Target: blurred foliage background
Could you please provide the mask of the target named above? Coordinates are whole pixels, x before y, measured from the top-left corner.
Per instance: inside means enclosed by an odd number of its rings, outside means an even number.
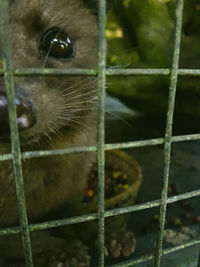
[[[175,11],[176,0],[117,0],[113,8],[108,14],[107,28],[108,52],[108,67],[115,68],[170,68],[172,63],[172,58],[174,39]],[[166,116],[168,97],[169,76],[138,76],[124,77],[120,77],[108,77],[108,93],[118,98],[133,109],[147,115],[158,117]],[[182,40],[180,61],[179,68],[200,68],[200,0],[185,0],[183,22]],[[200,118],[200,78],[189,76],[187,77],[179,77],[175,109],[175,115],[196,118]]]

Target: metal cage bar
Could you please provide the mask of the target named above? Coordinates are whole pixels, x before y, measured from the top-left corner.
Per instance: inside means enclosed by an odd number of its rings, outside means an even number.
[[[36,224],[29,224],[29,230],[32,231],[48,229],[60,226],[79,223],[84,222],[95,220],[98,218],[98,213],[94,213],[90,214],[87,214],[87,215],[71,217],[69,218],[50,221],[45,222]],[[160,199],[140,204],[119,208],[104,211],[104,216],[105,218],[113,216],[120,215],[128,213],[156,207],[160,206]],[[171,197],[167,198],[167,204],[172,203],[173,203],[187,199],[200,196],[200,190],[196,190],[181,194]],[[1,229],[0,232],[0,236],[6,235],[9,234],[15,234],[20,233],[20,227],[6,227],[8,228]]]
[[[155,254],[155,261],[154,266],[159,267],[160,265],[162,253],[162,247],[164,231],[165,222],[167,206],[167,194],[169,175],[170,164],[171,150],[171,144],[172,130],[174,110],[175,103],[175,99],[177,83],[178,76],[176,71],[178,68],[180,52],[181,36],[182,23],[183,11],[184,0],[177,0],[176,16],[175,37],[173,56],[172,68],[170,76],[169,95],[167,118],[165,137],[164,150],[164,169],[163,188],[161,198],[160,212],[159,221],[159,230]]]
[[[12,69],[11,71],[14,77],[15,76],[61,76],[65,75],[76,76],[96,76],[98,73],[98,69],[61,69],[35,68],[31,68],[23,69],[25,68],[22,68],[18,69]],[[169,76],[171,73],[171,69],[168,68],[164,69],[153,69],[149,68],[141,69],[122,69],[114,69],[110,68],[105,70],[105,74],[108,76],[122,76],[145,75],[157,75],[162,76],[160,75]],[[200,76],[200,69],[177,69],[177,75],[184,76]],[[0,76],[3,76],[4,72],[4,69],[0,69]]]
[[[154,259],[154,254],[149,254],[151,255],[144,256],[137,259],[133,260],[126,261],[121,263],[112,265],[110,266],[105,266],[108,267],[127,267],[131,266],[131,267],[135,266],[135,265],[140,263],[144,263],[146,262]],[[191,241],[186,243],[182,245],[171,247],[173,248],[164,249],[162,252],[162,256],[178,251],[185,248],[200,244],[200,240],[191,240]]]
[[[32,151],[22,152],[22,159],[51,156],[58,155],[62,155],[72,153],[88,152],[92,152],[97,151],[97,147],[93,146],[88,146],[86,147],[77,147],[62,149],[44,150],[36,151]],[[143,140],[139,141],[127,142],[111,144],[105,144],[104,147],[105,151],[109,150],[120,149],[128,149],[138,147],[151,146],[164,144],[164,138],[154,138],[156,139]],[[199,140],[200,138],[200,134],[193,134],[189,135],[175,136],[171,137],[171,142],[182,142],[186,141]],[[4,161],[11,160],[12,158],[12,154],[7,153],[7,154],[0,155],[0,161]]]
[[[106,39],[105,35],[106,23],[106,0],[102,0],[98,2],[98,81],[97,79],[98,85],[98,117],[97,124],[98,122],[97,129],[97,148],[98,170],[98,244],[99,258],[98,263],[99,261],[99,267],[105,267],[104,260],[104,237],[105,233],[104,202],[105,195],[104,191],[105,175],[105,152],[104,148],[105,138],[105,89],[106,77],[105,73],[106,67]]]
[[[200,69],[178,69],[179,52],[180,48],[181,25],[183,5],[183,0],[177,0],[177,11],[176,15],[177,21],[175,32],[176,37],[175,41],[173,62],[172,69],[106,69],[106,43],[105,39],[106,11],[106,0],[99,0],[98,31],[99,31],[98,40],[98,69],[40,69],[42,68],[16,69],[12,69],[9,49],[8,26],[8,0],[0,0],[0,10],[1,22],[0,27],[1,33],[2,47],[3,69],[0,69],[0,76],[4,76],[5,84],[9,105],[9,114],[11,133],[12,153],[8,153],[0,156],[0,161],[13,160],[16,183],[20,222],[22,226],[0,229],[0,236],[10,234],[22,233],[24,243],[26,264],[29,267],[33,266],[32,261],[29,231],[34,231],[94,220],[99,220],[99,267],[105,266],[103,250],[104,242],[104,218],[160,206],[160,231],[158,236],[157,249],[155,254],[144,256],[138,259],[127,261],[109,267],[126,266],[132,266],[135,264],[145,262],[155,258],[155,266],[160,266],[161,256],[168,254],[193,245],[199,244],[200,240],[193,240],[180,246],[177,246],[163,250],[162,245],[164,226],[167,204],[194,197],[200,196],[200,189],[171,197],[167,197],[167,188],[170,164],[170,150],[172,142],[178,142],[194,140],[200,140],[200,134],[176,136],[172,136],[173,113],[175,98],[176,85],[178,76],[200,76]],[[29,151],[21,153],[20,150],[18,131],[16,124],[16,109],[14,103],[14,89],[13,76],[26,76],[29,75],[45,75],[98,76],[99,101],[98,110],[98,145],[89,147],[76,147],[72,148],[43,151]],[[23,179],[21,167],[21,159],[58,155],[72,153],[86,152],[97,151],[98,155],[98,171],[99,181],[98,185],[99,191],[99,195],[98,212],[90,214],[36,224],[28,224],[23,186]],[[169,105],[167,119],[166,133],[165,138],[160,138],[145,140],[112,144],[105,144],[104,139],[104,122],[105,118],[104,113],[105,85],[106,76],[127,75],[163,75],[170,76],[170,86]],[[165,158],[164,185],[161,199],[132,206],[104,211],[104,178],[105,150],[119,149],[158,145],[164,144]]]
[[[12,72],[11,73],[12,65],[10,55],[9,30],[8,1],[6,0],[0,2],[0,13],[1,21],[0,28],[1,40],[5,40],[2,43],[2,58],[4,73],[4,77],[6,93],[7,97],[9,118],[10,130],[10,135],[12,151],[12,156],[14,169],[14,173],[16,185],[17,202],[18,206],[18,212],[21,226],[21,230],[25,256],[26,265],[31,267],[33,266],[32,257],[31,245],[28,225],[28,221],[26,209],[24,188],[23,179],[21,159],[20,145],[18,129],[16,121],[16,108],[14,98],[15,98],[14,87],[14,82]]]

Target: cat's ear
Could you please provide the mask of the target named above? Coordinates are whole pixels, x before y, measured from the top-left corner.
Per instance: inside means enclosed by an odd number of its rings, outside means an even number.
[[[98,1],[100,0],[83,0],[83,3],[88,7],[93,10],[93,12],[96,16],[98,12],[97,13],[98,7]],[[107,10],[107,11],[111,8],[115,1],[116,0],[107,0],[107,6],[106,4]]]

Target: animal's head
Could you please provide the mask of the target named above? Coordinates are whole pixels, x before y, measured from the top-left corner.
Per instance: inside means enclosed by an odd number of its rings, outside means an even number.
[[[63,69],[78,68],[95,68],[97,55],[96,50],[96,38],[97,34],[94,7],[89,0],[12,0],[10,4],[9,14],[10,18],[10,33],[12,64],[14,68],[59,68]],[[96,99],[95,78],[91,77],[82,77],[56,76],[52,77],[38,76],[31,76],[27,77],[15,77],[15,100],[17,107],[17,121],[22,139],[27,140],[31,142],[45,135],[51,135],[62,129],[67,127],[76,129],[82,125],[87,124],[87,118],[89,113],[93,112],[95,99]],[[6,132],[9,128],[6,97],[3,78],[0,78],[0,130]],[[0,58],[0,67],[1,65],[1,56]]]

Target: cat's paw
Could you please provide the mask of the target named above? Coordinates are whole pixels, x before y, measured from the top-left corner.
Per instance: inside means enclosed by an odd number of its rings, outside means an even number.
[[[52,256],[49,260],[49,267],[89,267],[90,265],[90,257],[88,253],[88,249],[81,241],[77,240],[76,240],[71,243],[69,248],[62,250],[56,252],[56,254]]]
[[[129,256],[135,251],[136,245],[136,238],[135,240],[134,235],[132,232],[128,232],[122,231],[124,232],[115,232],[108,234],[108,237],[106,238],[105,253],[106,256],[110,256],[109,255],[115,258],[122,256],[128,257]]]

